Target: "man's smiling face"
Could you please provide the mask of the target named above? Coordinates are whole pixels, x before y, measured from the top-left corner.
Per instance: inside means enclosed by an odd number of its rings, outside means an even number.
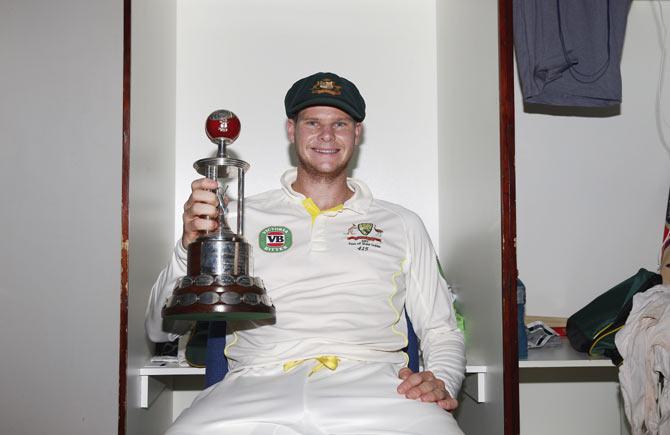
[[[327,106],[314,106],[301,110],[295,119],[288,119],[287,124],[288,139],[294,144],[300,167],[309,174],[320,178],[331,179],[336,178],[346,171],[347,166],[353,154],[354,148],[359,142],[363,124],[355,122],[351,116],[339,109]]]

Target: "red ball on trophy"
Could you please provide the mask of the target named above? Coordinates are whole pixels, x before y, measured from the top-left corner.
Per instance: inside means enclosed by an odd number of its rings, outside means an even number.
[[[240,134],[241,126],[239,119],[233,112],[226,110],[217,110],[209,115],[206,121],[206,131],[207,135],[211,141],[218,144],[220,141],[224,141],[228,145],[235,141]]]

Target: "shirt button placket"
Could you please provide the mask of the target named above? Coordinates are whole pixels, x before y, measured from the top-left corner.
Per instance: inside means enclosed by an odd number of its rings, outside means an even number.
[[[320,213],[315,219],[312,227],[311,250],[314,251],[324,251],[327,249],[326,234],[326,220],[328,217]]]

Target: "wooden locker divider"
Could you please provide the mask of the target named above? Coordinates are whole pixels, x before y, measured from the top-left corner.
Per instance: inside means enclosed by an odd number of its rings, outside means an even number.
[[[516,261],[515,160],[514,119],[514,78],[513,55],[513,13],[512,0],[498,0],[499,67],[500,119],[501,206],[502,232],[502,306],[504,395],[505,435],[516,435],[520,433],[518,348],[516,284],[518,274]]]

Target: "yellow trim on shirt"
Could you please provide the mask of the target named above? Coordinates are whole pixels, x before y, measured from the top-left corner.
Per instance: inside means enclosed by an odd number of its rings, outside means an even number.
[[[231,347],[236,344],[238,340],[238,336],[236,331],[233,331],[233,335],[234,337],[233,341],[227,344],[224,348],[224,356],[227,358],[229,358],[228,352],[230,347]]]
[[[344,207],[342,203],[334,207],[322,211],[314,202],[311,198],[307,198],[302,201],[303,208],[304,207],[310,215],[312,220],[313,225],[316,217],[323,213],[330,212],[336,212],[341,211]]]

